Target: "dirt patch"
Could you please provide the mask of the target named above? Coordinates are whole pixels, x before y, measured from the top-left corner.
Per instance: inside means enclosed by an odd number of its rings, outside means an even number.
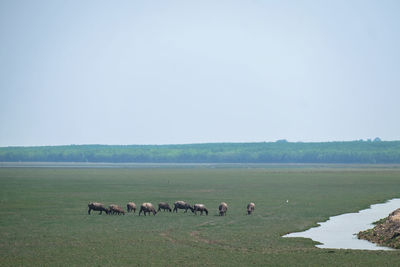
[[[197,231],[192,231],[194,232],[190,232],[190,236],[193,237],[195,242],[201,242],[209,244],[218,244],[218,242],[216,241],[211,240],[200,237],[199,232]]]
[[[200,232],[198,231],[193,231],[189,233],[191,237],[192,237],[194,242],[200,242],[202,243],[216,245],[222,248],[231,250],[235,250],[245,252],[249,251],[248,250],[247,248],[235,247],[223,243],[218,241],[207,239],[204,238],[200,236]]]
[[[160,236],[164,237],[164,238],[173,243],[176,243],[176,240],[175,240],[166,233],[165,232],[161,232],[163,233],[160,233]]]
[[[240,247],[236,247],[229,245],[229,244],[214,240],[208,239],[205,238],[201,236],[199,231],[191,231],[193,232],[189,232],[190,239],[183,240],[179,240],[175,239],[172,237],[166,232],[161,232],[159,235],[168,241],[175,244],[193,245],[193,242],[198,244],[202,243],[205,244],[218,246],[218,247],[230,250],[234,250],[244,252],[248,252],[247,248]],[[202,223],[202,225],[204,225],[208,223],[213,223],[211,222]]]
[[[196,227],[199,227],[209,225],[215,225],[215,222],[213,221],[208,221],[204,222],[200,224],[196,225]]]
[[[392,247],[393,248],[400,249],[400,209],[398,209],[393,212],[386,218],[379,221],[373,229],[365,230],[367,231],[362,231],[358,233],[358,238],[367,240],[374,243],[384,246]]]

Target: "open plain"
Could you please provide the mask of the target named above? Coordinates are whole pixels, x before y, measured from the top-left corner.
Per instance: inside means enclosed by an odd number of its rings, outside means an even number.
[[[396,166],[386,166],[363,165],[359,166],[339,165],[318,166],[308,165],[262,167],[248,166],[167,166],[151,167],[145,165],[133,168],[76,168],[72,167],[0,168],[0,266],[17,266],[124,265],[157,266],[232,266],[255,265],[288,266],[394,266],[398,264],[400,251],[374,251],[319,249],[314,247],[315,243],[308,239],[289,239],[280,237],[286,233],[304,230],[334,215],[361,210],[372,204],[400,196],[400,169]],[[209,211],[209,216],[184,213],[181,209],[178,213],[160,212],[153,216],[138,216],[138,212],[121,215],[98,215],[98,211],[88,215],[87,203],[94,201],[110,204],[117,204],[126,209],[126,205],[130,200],[139,205],[143,202],[152,202],[155,206],[160,202],[167,202],[171,205],[177,200],[205,204]],[[218,205],[223,201],[229,205],[226,216],[218,217]],[[246,205],[253,201],[257,207],[252,215],[246,216]]]

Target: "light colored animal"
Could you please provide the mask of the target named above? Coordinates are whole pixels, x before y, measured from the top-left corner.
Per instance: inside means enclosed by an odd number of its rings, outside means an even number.
[[[252,202],[248,204],[247,207],[247,215],[251,215],[252,212],[254,212],[255,206],[256,205]]]
[[[139,215],[139,217],[141,213],[144,212],[145,217],[147,212],[149,213],[150,216],[150,212],[152,212],[154,216],[155,216],[157,212],[156,211],[153,205],[151,204],[153,203],[142,203],[140,208]]]
[[[177,209],[184,209],[186,213],[189,208],[193,213],[194,211],[193,207],[189,204],[183,201],[177,201],[174,203],[174,207],[173,211],[176,212],[179,210]]]
[[[117,209],[118,205],[114,204],[110,204],[109,207],[109,212],[110,214],[114,214],[113,211],[113,209]]]
[[[110,213],[114,215],[115,214],[121,215],[121,214],[125,215],[125,211],[120,206],[115,204],[111,204],[109,207]]]
[[[127,207],[127,211],[128,213],[132,211],[133,211],[134,214],[136,211],[137,206],[136,205],[134,202],[128,202]]]
[[[160,202],[158,205],[158,212],[162,209],[164,210],[162,211],[168,210],[170,213],[172,210],[169,205],[168,203],[164,202]]]
[[[193,208],[194,210],[194,212],[197,216],[197,211],[200,211],[201,213],[202,216],[204,211],[206,214],[207,216],[208,214],[208,210],[205,206],[204,204],[195,204]]]
[[[88,213],[90,216],[90,212],[93,210],[96,211],[100,211],[99,215],[101,215],[103,211],[107,214],[109,214],[109,209],[105,208],[104,204],[96,202],[92,202],[88,204]]]
[[[227,203],[223,202],[221,202],[219,206],[219,212],[220,216],[222,216],[226,215],[226,214],[228,207]]]

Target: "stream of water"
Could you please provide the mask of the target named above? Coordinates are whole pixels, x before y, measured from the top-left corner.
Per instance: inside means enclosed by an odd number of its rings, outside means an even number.
[[[361,231],[373,228],[372,223],[388,216],[391,212],[400,207],[400,198],[396,198],[384,203],[371,205],[370,208],[362,210],[356,213],[349,213],[331,217],[325,222],[320,222],[318,227],[314,227],[302,232],[291,233],[283,236],[284,237],[298,237],[309,238],[322,244],[316,246],[320,248],[343,249],[381,250],[395,250],[391,248],[379,246],[371,242],[364,240],[357,239],[357,233]]]

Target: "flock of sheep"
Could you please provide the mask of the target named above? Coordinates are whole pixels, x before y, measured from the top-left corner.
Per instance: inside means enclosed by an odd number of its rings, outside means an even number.
[[[156,211],[152,203],[142,203],[140,207],[139,217],[143,211],[145,217],[147,212],[150,216],[150,212],[154,215],[162,209],[164,211],[168,210],[170,212],[176,212],[180,209],[184,209],[186,213],[189,208],[196,216],[198,211],[202,215],[204,211],[207,216],[208,214],[208,210],[204,204],[196,204],[193,206],[183,201],[176,201],[174,204],[174,209],[172,210],[168,203],[164,202],[160,202],[158,205],[158,210]],[[96,211],[100,211],[101,215],[103,211],[107,214],[121,214],[125,215],[125,212],[122,207],[121,207],[112,203],[107,209],[104,204],[96,202],[92,202],[88,204],[88,214],[90,214],[92,210]],[[221,202],[218,208],[220,216],[225,216],[228,209],[228,206],[226,202]],[[127,205],[127,212],[131,212],[135,213],[137,207],[135,203],[129,202]],[[255,207],[255,203],[249,203],[247,206],[247,214],[250,215],[254,211]]]

